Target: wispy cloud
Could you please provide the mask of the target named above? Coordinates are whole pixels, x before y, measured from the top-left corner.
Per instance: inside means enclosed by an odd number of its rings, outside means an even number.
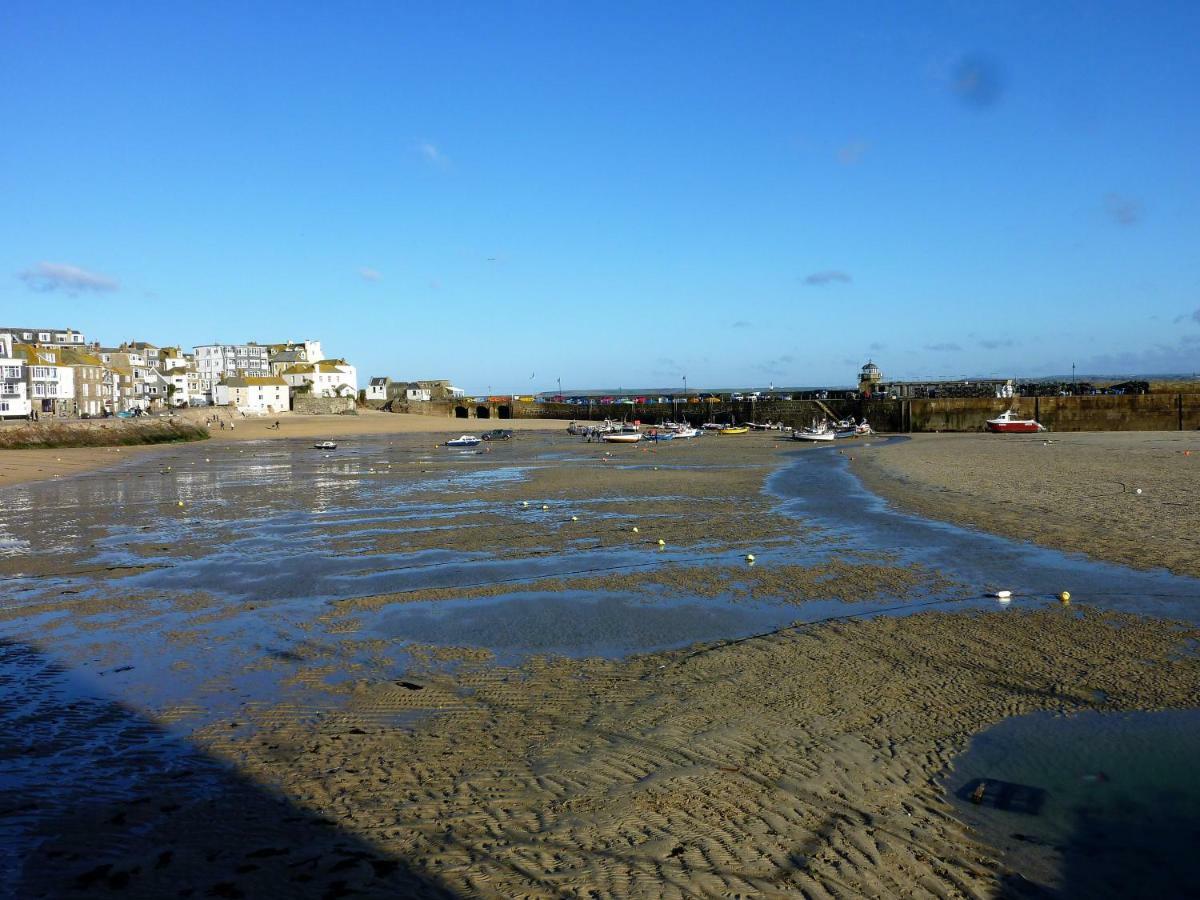
[[[853,279],[848,273],[837,270],[828,270],[811,273],[802,280],[806,285],[815,286],[824,286],[835,283],[850,283]]]
[[[959,344],[951,342],[943,342],[930,345],[926,345],[925,350],[935,352],[953,352],[960,351],[963,349]]]
[[[982,56],[972,55],[963,58],[955,65],[951,75],[951,87],[953,92],[964,105],[977,110],[986,110],[998,104],[1004,92],[1004,78],[1000,67],[992,61]]]
[[[1130,226],[1136,224],[1142,219],[1143,211],[1141,202],[1137,199],[1113,193],[1109,193],[1105,199],[1105,209],[1109,216],[1118,224],[1124,226]]]
[[[753,368],[765,374],[772,376],[786,375],[796,360],[793,354],[784,354],[774,358],[763,360],[753,365]]]
[[[449,158],[441,151],[437,145],[430,141],[420,141],[417,146],[417,150],[424,159],[432,165],[441,168],[448,168],[450,164]]]
[[[736,329],[741,329],[750,328],[752,324],[749,320],[739,320],[732,323],[730,327]]]
[[[119,283],[116,279],[69,264],[53,263],[42,261],[16,275],[31,289],[40,292],[62,291],[71,295],[87,292],[105,292],[119,290]]]
[[[378,270],[368,267],[361,267],[358,271],[361,278],[369,282],[377,282],[381,280],[382,275]]]
[[[839,163],[847,166],[854,165],[861,161],[869,149],[869,145],[866,141],[858,140],[852,140],[841,146],[837,152],[837,158]]]
[[[1014,345],[1014,341],[1010,339],[984,339],[977,342],[980,347],[988,350],[1012,347]]]

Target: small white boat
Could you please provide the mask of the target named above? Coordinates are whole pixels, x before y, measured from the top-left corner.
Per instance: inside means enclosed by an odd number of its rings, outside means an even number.
[[[477,436],[464,434],[458,438],[446,441],[445,445],[449,447],[472,447],[477,445],[482,442],[482,438]]]
[[[701,427],[703,431],[718,431],[729,426],[713,422],[708,423],[704,423]]]
[[[815,431],[804,429],[799,429],[792,432],[791,438],[796,441],[817,442],[831,442],[835,440],[837,435],[833,430],[819,431]]]
[[[803,428],[793,428],[791,436],[792,440],[811,442],[826,442],[835,440],[838,436],[837,429],[831,426],[829,422],[825,419],[818,420],[814,419],[809,427]]]
[[[675,437],[682,439],[688,439],[700,436],[702,433],[699,429],[691,427],[680,427],[675,430]]]
[[[323,450],[337,450],[337,443],[332,441],[320,441],[313,444],[314,449]]]
[[[643,435],[637,432],[615,432],[613,433],[607,433],[600,436],[602,441],[609,443],[635,443],[643,440]]]
[[[995,433],[1035,433],[1048,430],[1034,419],[1018,419],[1014,410],[1010,409],[995,418],[986,420],[986,427],[988,431]]]

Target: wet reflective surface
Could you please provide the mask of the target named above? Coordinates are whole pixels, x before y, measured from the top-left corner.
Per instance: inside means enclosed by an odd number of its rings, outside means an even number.
[[[1161,570],[1144,571],[1098,561],[1080,554],[1069,554],[900,512],[866,489],[848,468],[847,460],[830,447],[797,454],[796,461],[769,479],[768,488],[784,500],[787,511],[820,525],[847,547],[898,553],[904,561],[918,560],[976,589],[981,596],[1003,588],[1013,592],[1011,607],[1018,608],[1052,602],[1059,592],[1067,589],[1076,603],[1193,623],[1200,622],[1200,581]],[[886,454],[886,441],[872,441],[867,449]]]
[[[283,442],[188,447],[80,477],[9,488],[0,493],[0,571],[3,575],[0,675],[8,702],[0,713],[0,726],[10,737],[1,784],[17,802],[0,833],[7,847],[17,847],[75,799],[52,786],[73,783],[87,793],[89,772],[99,773],[107,796],[136,794],[146,771],[183,777],[194,794],[214,780],[176,738],[199,726],[237,727],[252,709],[284,706],[301,717],[337,708],[350,681],[395,678],[409,669],[413,646],[484,648],[505,664],[536,654],[613,657],[765,632],[790,623],[937,609],[996,608],[986,593],[1002,586],[1016,593],[1011,608],[1047,603],[1062,588],[1091,605],[1196,621],[1197,583],[1160,572],[1138,572],[905,515],[863,489],[834,448],[791,452],[765,488],[779,508],[809,528],[766,545],[729,548],[704,542],[662,549],[641,538],[606,546],[596,535],[627,528],[631,501],[653,522],[655,502],[679,502],[680,497],[515,498],[539,467],[589,464],[572,438],[528,437],[484,452],[437,449],[424,437],[347,441],[335,454]],[[547,591],[524,583],[539,578],[651,573],[665,566],[744,566],[744,552],[754,550],[759,570],[889,554],[895,565],[919,561],[958,582],[915,599],[880,596],[849,602],[819,595],[796,605],[776,596],[697,595],[680,583],[630,594],[617,589]],[[333,614],[355,598],[385,593],[397,600],[432,587],[450,591],[444,599],[390,603],[341,618]],[[690,461],[687,446],[658,459],[659,469],[735,470],[735,464]],[[614,458],[612,469],[633,472],[647,467],[631,454]],[[473,588],[491,589],[489,597],[453,597]],[[562,537],[573,514],[588,524]],[[122,763],[110,772],[104,767],[119,747]]]
[[[1007,719],[974,738],[968,751],[957,759],[946,785],[958,814],[1022,876],[1065,897],[1113,896],[1177,897],[1196,896],[1194,852],[1200,840],[1200,710],[1114,713],[1086,712],[1069,718],[1042,713]]]

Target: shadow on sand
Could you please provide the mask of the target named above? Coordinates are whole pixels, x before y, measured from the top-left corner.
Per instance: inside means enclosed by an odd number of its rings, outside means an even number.
[[[216,897],[227,898],[454,897],[438,880],[399,859],[388,857],[318,814],[300,808],[268,786],[252,782],[118,702],[96,698],[73,681],[72,676],[29,645],[0,640],[0,892],[0,897]]]

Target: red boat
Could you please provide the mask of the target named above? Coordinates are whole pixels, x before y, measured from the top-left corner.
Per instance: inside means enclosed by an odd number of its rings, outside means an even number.
[[[1034,419],[1019,419],[1015,417],[1015,413],[1010,409],[997,417],[986,421],[986,427],[988,431],[998,433],[1034,433],[1047,430]]]

